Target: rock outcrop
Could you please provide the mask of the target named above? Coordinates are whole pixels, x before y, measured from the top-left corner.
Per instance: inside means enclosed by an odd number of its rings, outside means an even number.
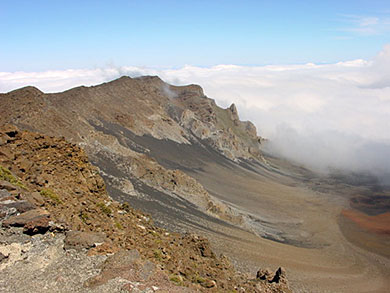
[[[274,274],[269,268],[259,270],[256,275],[256,279],[269,283],[284,284],[282,285],[288,286],[288,283],[285,269],[283,267],[279,267]]]

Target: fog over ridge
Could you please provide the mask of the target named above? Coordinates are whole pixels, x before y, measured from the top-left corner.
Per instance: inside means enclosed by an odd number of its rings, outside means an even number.
[[[0,72],[0,92],[5,92],[28,85],[33,85],[45,92],[62,91],[78,85],[94,85],[111,80],[123,75],[135,76],[144,75],[157,75],[167,82],[176,85],[195,83],[201,85],[208,96],[214,99],[220,106],[227,107],[234,101],[238,109],[241,119],[254,121],[260,135],[269,139],[267,149],[273,153],[320,170],[331,168],[339,168],[354,171],[370,171],[389,183],[390,179],[390,45],[386,45],[383,50],[370,60],[359,59],[331,64],[274,65],[262,66],[219,65],[210,67],[187,66],[177,69],[158,69],[134,67],[118,67],[38,72]]]

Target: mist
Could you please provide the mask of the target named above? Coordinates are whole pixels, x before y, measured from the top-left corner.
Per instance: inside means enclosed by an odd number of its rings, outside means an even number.
[[[313,64],[254,66],[220,65],[211,67],[186,66],[176,69],[160,69],[133,67],[120,67],[38,72],[0,72],[0,92],[5,92],[28,85],[36,86],[45,92],[61,91],[80,85],[94,85],[126,75],[134,77],[142,75],[158,75],[166,82],[176,85],[196,83],[202,86],[206,95],[216,100],[217,104],[223,107],[227,107],[234,102],[238,109],[241,120],[251,120],[257,127],[259,135],[268,139],[266,151],[323,172],[333,169],[358,172],[369,172],[377,176],[384,182],[390,183],[390,45],[386,45],[383,50],[369,60],[347,60],[332,64]]]

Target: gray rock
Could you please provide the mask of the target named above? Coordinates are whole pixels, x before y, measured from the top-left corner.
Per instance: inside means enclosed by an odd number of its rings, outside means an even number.
[[[16,190],[18,188],[15,186],[9,182],[8,181],[0,180],[0,189],[4,189],[10,191]]]
[[[37,206],[42,206],[45,202],[44,198],[43,198],[39,192],[34,192],[32,193],[27,193],[25,196],[26,200],[33,204]]]
[[[92,232],[70,231],[65,234],[67,235],[66,236],[64,242],[64,248],[67,249],[75,249],[79,250],[84,248],[88,249],[96,246],[96,245],[104,243],[106,239],[106,235],[104,233]]]
[[[141,259],[140,253],[135,249],[131,250],[121,250],[116,253],[113,255],[108,257],[103,267],[103,269],[114,269],[126,267],[132,264]]]
[[[0,207],[13,208],[15,208],[19,213],[23,213],[36,208],[34,205],[27,201],[23,200],[19,201],[8,201],[0,204]]]
[[[10,197],[12,196],[10,192],[8,190],[4,189],[0,189],[0,201],[4,198]]]

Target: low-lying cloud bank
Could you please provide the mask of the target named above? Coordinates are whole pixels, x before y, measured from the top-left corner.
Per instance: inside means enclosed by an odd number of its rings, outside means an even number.
[[[34,85],[46,92],[62,91],[78,85],[94,85],[111,80],[123,75],[137,76],[142,75],[158,75],[167,82],[177,85],[196,83],[202,86],[209,97],[214,98],[219,105],[226,107],[233,102],[237,105],[241,118],[253,121],[256,125],[260,135],[270,139],[268,150],[273,153],[320,170],[335,168],[357,171],[370,171],[389,182],[390,176],[390,45],[386,45],[380,53],[371,60],[357,60],[321,65],[313,64],[293,65],[251,66],[219,65],[207,68],[188,66],[178,69],[156,69],[133,67],[124,67],[82,70],[70,70],[39,72],[0,72],[0,92],[6,92],[27,85]]]

